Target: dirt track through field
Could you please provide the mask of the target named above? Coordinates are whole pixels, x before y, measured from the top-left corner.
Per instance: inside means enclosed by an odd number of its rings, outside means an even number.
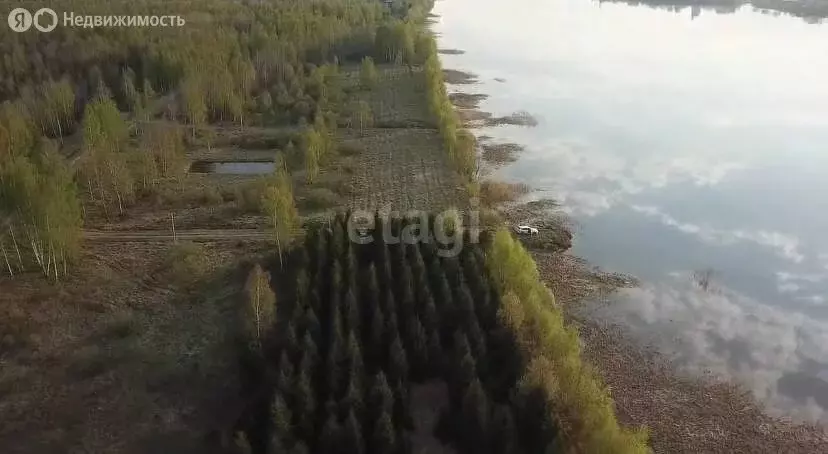
[[[207,241],[230,240],[265,241],[273,240],[273,231],[262,229],[195,229],[191,230],[176,230],[175,239],[187,241]],[[170,241],[174,239],[171,230],[147,230],[117,231],[83,230],[83,238],[88,241],[115,242],[137,242]]]

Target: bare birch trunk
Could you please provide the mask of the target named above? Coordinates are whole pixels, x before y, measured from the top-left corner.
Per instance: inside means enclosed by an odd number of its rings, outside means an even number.
[[[7,255],[6,252],[4,245],[0,242],[0,249],[2,249],[2,252],[9,272],[11,277],[15,277]]]
[[[12,229],[11,225],[9,225],[9,229],[11,236],[13,244],[18,260],[18,266],[20,271],[23,271],[24,267],[21,254],[18,246],[16,240],[13,229]]]

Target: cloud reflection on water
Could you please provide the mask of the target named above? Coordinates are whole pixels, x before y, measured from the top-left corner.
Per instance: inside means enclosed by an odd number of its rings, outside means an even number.
[[[711,291],[704,291],[694,284],[688,272],[673,273],[671,281],[622,290],[608,303],[592,303],[585,308],[592,316],[625,326],[636,339],[653,345],[673,359],[682,370],[692,373],[708,371],[716,376],[740,381],[773,410],[783,411],[803,419],[828,421],[828,334],[828,323],[810,318],[804,314],[767,305],[723,287],[717,287]]]

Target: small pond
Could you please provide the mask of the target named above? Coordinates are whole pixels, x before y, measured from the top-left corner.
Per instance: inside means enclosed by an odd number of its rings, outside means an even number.
[[[195,173],[207,173],[228,174],[247,175],[268,174],[273,172],[274,168],[274,162],[243,162],[245,161],[227,162],[195,161],[190,168],[190,172]]]

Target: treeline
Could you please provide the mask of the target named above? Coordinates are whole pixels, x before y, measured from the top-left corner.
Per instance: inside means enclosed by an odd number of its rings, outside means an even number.
[[[424,64],[424,76],[429,108],[442,137],[444,146],[449,158],[457,172],[465,178],[473,195],[477,195],[479,189],[476,181],[479,171],[476,139],[468,130],[464,129],[452,103],[449,98],[440,61],[436,42],[433,37],[428,36],[427,55]]]
[[[347,216],[338,216],[329,227],[316,228],[286,257],[284,266],[275,264],[268,273],[258,266],[252,271],[246,287],[240,328],[243,358],[244,399],[253,402],[239,422],[236,444],[253,453],[295,452],[334,453],[412,453],[412,431],[421,421],[413,420],[413,407],[424,403],[410,400],[413,387],[446,384],[448,402],[431,402],[427,405],[445,405],[435,435],[462,453],[526,453],[547,452],[554,447],[557,433],[545,400],[538,399],[540,389],[519,385],[524,361],[510,329],[499,320],[500,295],[486,275],[486,259],[480,246],[467,244],[458,257],[441,257],[434,229],[460,228],[430,222],[427,242],[389,244],[382,240],[384,230],[397,238],[413,225],[413,219],[375,219],[375,228],[363,233],[374,242],[360,245],[349,240]]]
[[[527,364],[521,385],[537,390],[539,394],[555,411],[555,421],[567,446],[571,446],[578,452],[595,453],[644,454],[650,452],[647,444],[648,436],[645,429],[630,430],[621,427],[615,415],[613,402],[609,392],[595,373],[581,358],[580,343],[576,329],[564,323],[563,315],[552,294],[541,281],[533,258],[509,232],[502,229],[495,234],[486,254],[485,264],[501,298],[500,319],[514,335]]]
[[[415,25],[431,7],[431,1],[397,2],[392,10],[408,14],[395,15],[378,0],[274,0],[266,2],[228,2],[205,0],[187,3],[186,10],[180,4],[147,0],[116,2],[77,0],[63,3],[66,10],[101,15],[155,14],[178,14],[187,20],[185,27],[119,27],[88,29],[60,26],[51,33],[14,33],[8,29],[0,30],[0,47],[5,57],[0,60],[0,101],[22,101],[36,113],[43,133],[55,138],[71,132],[84,112],[86,102],[104,95],[111,97],[122,111],[131,111],[142,117],[151,111],[150,101],[160,94],[175,93],[175,105],[167,114],[196,127],[210,121],[232,121],[243,125],[252,111],[261,117],[257,120],[281,123],[312,122],[317,111],[327,108],[318,67],[343,61],[357,62],[367,55],[382,61],[415,64],[423,43]]]
[[[6,105],[0,112],[0,251],[5,269],[11,276],[37,267],[44,275],[56,278],[67,274],[69,263],[78,256],[80,243],[81,209],[72,175],[59,154],[55,143],[47,139],[39,138],[27,127],[27,123]]]

